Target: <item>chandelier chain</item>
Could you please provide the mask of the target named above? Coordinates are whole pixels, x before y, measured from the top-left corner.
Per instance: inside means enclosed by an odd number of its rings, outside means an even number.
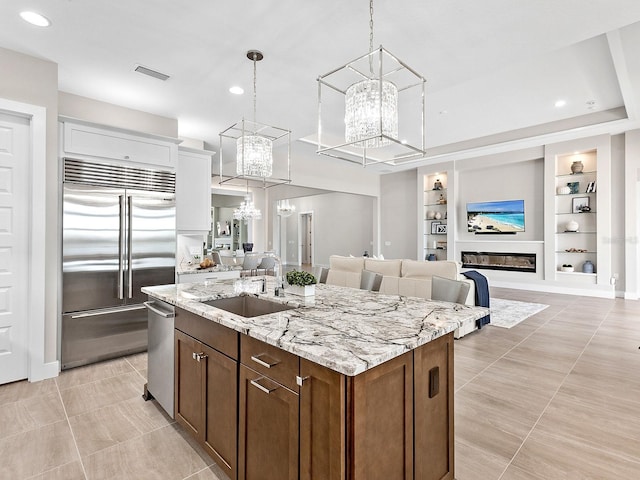
[[[254,124],[256,121],[256,115],[257,93],[257,52],[254,51],[253,54],[253,118]]]
[[[370,0],[370,7],[369,11],[370,15],[370,20],[369,25],[370,29],[369,44],[369,52],[373,51],[374,33],[374,24],[373,17],[374,11],[373,4],[373,0]]]

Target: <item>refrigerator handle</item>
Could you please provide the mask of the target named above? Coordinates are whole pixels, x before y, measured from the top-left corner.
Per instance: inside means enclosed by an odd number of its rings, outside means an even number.
[[[124,287],[123,283],[124,269],[123,263],[124,251],[125,244],[124,246],[125,220],[124,210],[125,211],[124,195],[119,195],[120,220],[119,237],[118,267],[118,280],[117,284],[118,294],[118,299],[124,299]]]
[[[128,228],[127,237],[127,272],[128,298],[133,298],[133,263],[132,258],[133,240],[132,236],[133,229],[132,220],[133,216],[132,209],[133,205],[132,196],[129,195],[127,198],[128,205],[127,206]]]

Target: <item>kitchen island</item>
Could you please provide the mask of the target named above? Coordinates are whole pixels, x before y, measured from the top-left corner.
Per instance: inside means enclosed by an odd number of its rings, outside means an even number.
[[[375,292],[317,284],[315,297],[275,296],[273,277],[266,277],[266,293],[242,293],[294,309],[247,318],[202,302],[239,296],[241,290],[261,289],[262,277],[247,280],[145,287],[142,292],[178,307],[175,322],[175,414],[177,421],[195,436],[231,479],[453,479],[453,331],[462,324],[486,316],[487,309],[407,297],[381,295]]]

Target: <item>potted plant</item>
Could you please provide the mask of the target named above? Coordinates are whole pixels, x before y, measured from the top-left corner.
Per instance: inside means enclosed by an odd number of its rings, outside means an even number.
[[[306,296],[311,296],[315,294],[315,285],[317,281],[316,277],[310,273],[303,271],[298,271],[294,270],[286,273],[286,280],[289,286],[286,291],[295,295]]]

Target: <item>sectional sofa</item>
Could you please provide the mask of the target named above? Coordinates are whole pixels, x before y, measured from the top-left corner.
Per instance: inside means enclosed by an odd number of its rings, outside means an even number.
[[[475,305],[475,284],[460,273],[461,264],[453,261],[419,261],[407,259],[394,259],[384,260],[365,257],[350,257],[331,255],[327,283],[335,285],[359,288],[361,273],[364,269],[382,274],[383,278],[379,293],[394,295],[412,296],[429,299],[431,295],[431,280],[434,275],[446,278],[468,282],[471,286],[464,304]],[[456,334],[456,338],[475,330],[475,325],[462,326]]]

